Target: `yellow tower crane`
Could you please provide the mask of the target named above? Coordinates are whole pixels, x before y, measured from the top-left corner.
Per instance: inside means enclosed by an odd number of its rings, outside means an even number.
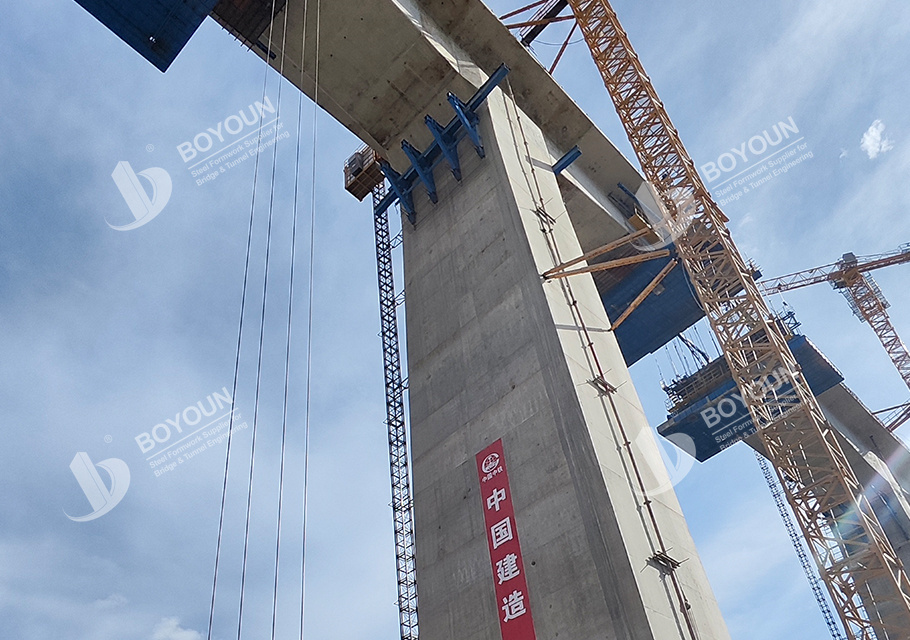
[[[855,315],[862,321],[868,323],[878,337],[908,388],[910,388],[910,353],[900,338],[887,312],[889,304],[869,272],[884,267],[910,262],[910,244],[904,244],[899,249],[881,254],[857,257],[854,253],[846,253],[838,262],[763,281],[758,285],[767,294],[780,293],[823,282],[829,282],[845,296]],[[905,409],[885,425],[891,432],[910,417],[910,404]]]
[[[910,626],[910,581],[822,412],[761,294],[752,272],[740,254],[726,226],[727,219],[708,192],[608,0],[551,0],[534,3],[525,9],[541,7],[531,21],[511,26],[538,29],[559,18],[559,10],[568,4],[590,50],[645,175],[660,204],[663,225],[671,237],[746,404],[849,638],[853,640],[906,640]],[[783,387],[765,384],[776,375],[787,380]]]

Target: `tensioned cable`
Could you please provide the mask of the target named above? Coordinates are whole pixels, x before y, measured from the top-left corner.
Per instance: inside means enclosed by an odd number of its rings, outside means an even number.
[[[301,128],[303,92],[299,91],[298,98],[295,171],[290,261],[285,362],[279,481],[279,496],[276,523],[276,537],[273,590],[272,599],[271,640],[275,640],[276,634],[279,578],[282,519],[284,492],[286,449],[286,442],[288,419],[291,335],[292,329],[297,230],[301,139]],[[305,1],[300,60],[301,77],[304,69],[306,38],[306,3]],[[285,10],[285,34],[287,29],[287,16],[289,12]],[[283,46],[281,66],[283,72],[284,56],[284,48]],[[308,344],[311,336],[307,337]]]
[[[673,371],[674,375],[674,379],[679,378],[679,373],[676,367],[675,361],[673,360],[672,355],[669,349],[669,343],[664,345],[664,349],[666,356]]]
[[[533,44],[539,44],[549,46],[556,46],[554,47],[562,46],[563,43],[554,43],[546,42],[538,40],[534,40]],[[566,46],[571,46],[579,43],[584,41],[584,37],[582,37],[574,41],[569,42]]]
[[[254,217],[259,170],[259,155],[258,151],[262,141],[263,118],[261,110],[257,138],[257,151],[255,160],[248,233],[238,329],[238,334],[232,385],[231,408],[227,441],[219,521],[213,577],[212,593],[207,631],[207,640],[212,640],[213,622],[224,525],[226,506],[226,493],[228,482],[232,439],[234,428],[234,421],[236,397],[238,387],[239,369],[247,289],[250,264]],[[268,64],[267,63],[263,79],[262,102],[265,102],[268,74]],[[269,41],[271,44],[271,27],[270,25]]]
[[[250,460],[244,538],[239,604],[238,611],[237,640],[241,639],[246,578],[247,572],[255,459],[260,404],[264,334],[267,304],[271,245],[271,237],[274,207],[274,194],[279,128],[281,106],[282,78],[279,73],[276,110],[275,133],[270,181],[270,195],[268,207],[266,243],[259,334],[252,434],[251,439]],[[269,31],[269,52],[272,48],[272,27],[274,20],[276,0],[272,0],[271,14],[272,18]],[[286,22],[281,46],[283,52],[286,42]],[[270,65],[266,59],[267,73]],[[283,68],[284,55],[282,57],[281,67]]]
[[[311,188],[311,203],[309,255],[309,281],[306,368],[305,416],[304,427],[305,449],[302,526],[302,545],[300,594],[300,640],[304,638],[306,544],[307,540],[307,528],[309,451],[311,394],[312,345],[314,264],[316,201],[316,154],[318,138],[318,120],[319,62],[321,23],[321,0],[316,0],[315,54],[314,61],[314,94],[313,99],[314,107],[312,125],[313,138]]]

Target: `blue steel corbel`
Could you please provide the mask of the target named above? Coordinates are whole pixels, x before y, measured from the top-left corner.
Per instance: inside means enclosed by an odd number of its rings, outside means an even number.
[[[465,131],[472,142],[480,158],[484,158],[485,154],[478,128],[479,119],[473,109],[466,104],[453,93],[449,93],[447,97]]]
[[[650,210],[644,205],[635,194],[622,183],[617,183],[617,185],[625,194],[631,198],[636,205],[644,211]]]
[[[416,216],[410,189],[407,183],[403,179],[401,175],[397,172],[384,160],[380,160],[380,167],[384,175],[388,181],[392,192],[399,201],[411,224],[415,224],[416,220]]]
[[[582,154],[578,147],[576,145],[554,164],[552,168],[555,174],[558,175],[575,161]]]
[[[450,165],[453,175],[457,181],[461,181],[462,177],[457,149],[458,140],[451,134],[447,133],[445,128],[428,114],[425,118],[426,125],[432,134],[439,147],[441,152]]]
[[[410,161],[414,170],[426,189],[430,200],[435,204],[438,200],[432,165],[426,158],[422,156],[421,152],[406,140],[403,140],[401,145],[404,152]]]
[[[444,127],[439,126],[441,132],[427,121],[427,125],[433,134],[434,141],[426,151],[417,155],[422,161],[417,163],[411,158],[412,166],[402,176],[383,160],[379,163],[390,185],[390,190],[377,206],[374,213],[378,214],[386,211],[395,201],[399,201],[411,224],[415,224],[416,218],[411,192],[418,178],[427,186],[427,182],[418,170],[418,166],[432,179],[432,169],[441,157],[449,161],[456,178],[460,180],[460,165],[457,153],[457,143],[465,136],[470,138],[480,157],[484,157],[483,145],[477,126],[479,119],[475,112],[509,73],[509,67],[500,65],[467,103],[463,102],[454,95],[449,94],[449,101],[457,115]],[[432,192],[435,197],[435,184]],[[408,150],[403,146],[407,155]]]

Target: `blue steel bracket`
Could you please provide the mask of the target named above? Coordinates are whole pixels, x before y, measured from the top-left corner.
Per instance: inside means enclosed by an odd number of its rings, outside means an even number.
[[[574,147],[558,160],[552,167],[555,174],[558,175],[567,168],[577,159],[583,154],[576,145]]]
[[[455,112],[458,119],[461,123],[472,142],[480,158],[485,158],[485,153],[479,131],[477,127],[479,119],[474,110],[452,93],[449,93],[447,97]]]
[[[443,155],[450,165],[452,173],[457,181],[461,181],[462,177],[459,158],[457,148],[458,141],[453,134],[447,133],[445,128],[429,115],[425,117],[426,125],[432,134]]]
[[[628,196],[632,199],[635,204],[639,206],[643,210],[647,209],[634,193],[623,184],[621,183],[617,183],[617,186]]]
[[[431,162],[421,154],[421,152],[406,140],[403,140],[401,145],[404,152],[410,161],[413,168],[419,178],[426,188],[429,198],[434,204],[438,202],[435,181],[433,175],[433,167]]]
[[[375,213],[384,213],[397,199],[412,225],[417,222],[411,193],[418,178],[426,187],[432,200],[436,202],[436,193],[432,170],[443,158],[448,161],[456,178],[461,179],[460,165],[457,153],[457,144],[464,137],[469,137],[480,157],[485,157],[482,142],[477,126],[479,119],[475,112],[509,73],[507,65],[500,65],[466,104],[451,93],[447,98],[457,114],[444,128],[427,116],[425,121],[433,136],[435,141],[421,154],[412,145],[401,145],[412,165],[403,175],[398,173],[384,160],[379,165],[390,184],[390,190],[378,204]]]
[[[384,175],[389,182],[392,193],[399,201],[408,218],[412,225],[416,223],[416,216],[410,189],[400,174],[393,169],[386,160],[380,160],[380,167]]]

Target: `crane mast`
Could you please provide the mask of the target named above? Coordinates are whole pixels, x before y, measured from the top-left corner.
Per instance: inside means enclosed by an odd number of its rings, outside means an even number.
[[[859,318],[868,323],[878,337],[906,385],[910,388],[910,354],[897,333],[886,310],[888,305],[877,286],[869,275],[859,272],[849,274],[842,290]]]
[[[750,413],[850,639],[903,639],[910,628],[910,583],[842,450],[765,303],[751,273],[732,240],[724,216],[707,191],[614,12],[607,0],[568,0],[645,174],[665,209],[665,221]],[[782,388],[770,388],[766,382],[773,373],[787,381]],[[876,602],[874,610],[863,605]]]
[[[910,245],[902,245],[898,250],[874,256],[858,257],[851,253],[846,254],[836,263],[805,270],[763,282],[759,285],[765,293],[780,293],[822,282],[829,282],[844,295],[856,315],[870,326],[878,337],[906,385],[910,388],[910,353],[900,338],[887,312],[888,303],[868,272],[889,266],[910,262]],[[905,410],[896,418],[885,426],[892,431],[905,421],[909,412]]]

